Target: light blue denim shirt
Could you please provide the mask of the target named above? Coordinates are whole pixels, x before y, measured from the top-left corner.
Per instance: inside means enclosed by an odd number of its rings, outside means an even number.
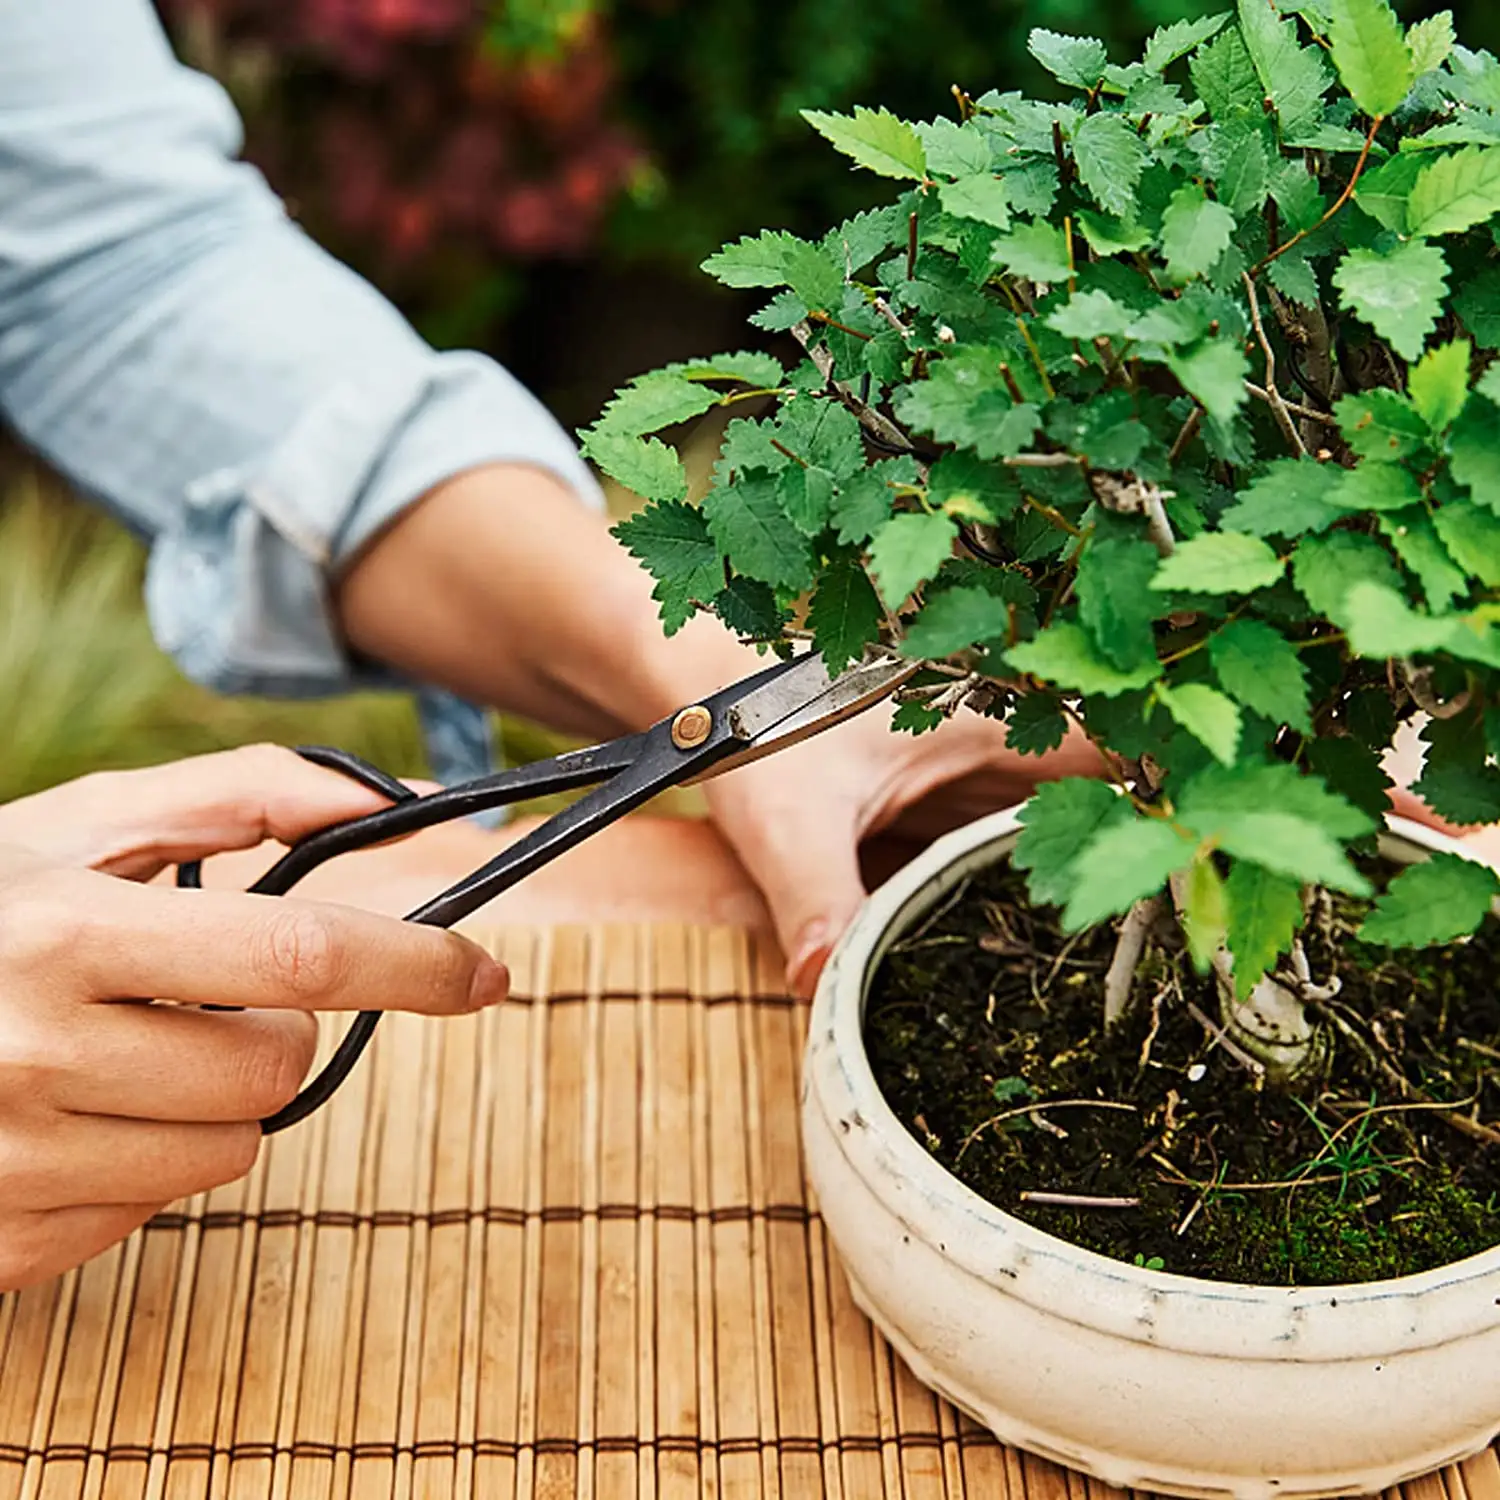
[[[0,411],[24,439],[151,543],[145,597],[155,636],[191,677],[223,692],[318,696],[389,678],[349,660],[330,610],[330,578],[359,545],[437,482],[472,466],[501,460],[536,465],[562,477],[586,503],[598,503],[598,488],[567,437],[536,400],[496,363],[474,352],[434,352],[376,290],[309,241],[254,169],[237,161],[241,123],[220,87],[176,62],[147,0],[0,0]],[[440,693],[419,693],[436,772],[445,779],[479,772],[488,752],[481,714]]]

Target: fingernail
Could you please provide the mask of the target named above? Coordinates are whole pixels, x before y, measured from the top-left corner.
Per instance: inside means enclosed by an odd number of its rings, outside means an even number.
[[[487,958],[477,966],[471,981],[470,994],[471,1007],[476,1010],[493,1006],[505,1000],[509,992],[510,976],[506,966]]]
[[[802,930],[787,966],[787,984],[793,995],[803,999],[810,999],[819,975],[830,953],[829,925],[826,919],[818,918],[809,922]]]

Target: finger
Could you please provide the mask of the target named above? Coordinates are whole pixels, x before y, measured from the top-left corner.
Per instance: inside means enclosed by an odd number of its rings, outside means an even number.
[[[27,1213],[0,1219],[0,1292],[18,1291],[48,1281],[120,1242],[161,1210],[162,1203],[144,1202],[135,1204],[73,1207],[45,1213]]]
[[[278,1112],[295,1097],[314,1060],[318,1028],[312,1016],[289,1012],[208,1013],[172,1006],[102,1005],[67,1013],[76,1034],[62,1042],[73,1056],[87,1056],[87,1066],[70,1068],[49,1090],[54,1107],[65,1112],[183,1123],[255,1123]]]
[[[0,1176],[0,1200],[9,1205],[24,1205],[28,1211],[48,1211],[84,1205],[120,1205],[170,1201],[224,1185],[245,1175],[255,1163],[263,1137],[258,1123],[224,1124],[186,1124],[105,1118],[89,1115],[58,1115],[46,1131],[34,1136]]]
[[[52,990],[67,976],[91,999],[162,998],[186,1003],[306,1010],[404,1010],[433,1015],[464,1014],[505,998],[508,973],[475,944],[453,933],[339,906],[268,896],[146,887],[84,872],[50,872],[7,902],[4,942],[12,964],[25,964]]]
[[[97,773],[0,808],[0,840],[25,845],[69,865],[81,865],[136,880],[147,880],[167,866],[227,850],[251,848],[269,838],[286,844],[329,824],[377,811],[389,804],[385,798],[337,772],[313,765],[286,748],[262,744],[206,755],[143,770]]]

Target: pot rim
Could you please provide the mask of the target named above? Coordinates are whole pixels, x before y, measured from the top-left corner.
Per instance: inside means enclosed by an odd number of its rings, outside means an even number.
[[[1039,1229],[985,1200],[937,1162],[899,1121],[876,1083],[863,1042],[863,1015],[873,972],[907,920],[920,914],[972,871],[994,861],[995,849],[1019,832],[1022,804],[987,816],[939,839],[868,898],[834,950],[817,989],[808,1041],[809,1105],[824,1114],[830,1134],[857,1172],[912,1234],[980,1279],[1049,1313],[1093,1327],[1111,1325],[1123,1338],[1215,1355],[1292,1360],[1389,1355],[1438,1345],[1500,1327],[1500,1245],[1426,1272],[1373,1282],[1297,1287],[1218,1281],[1131,1266]],[[1427,852],[1467,853],[1455,839],[1391,814],[1386,854],[1405,861]],[[1362,1318],[1366,1336],[1349,1336]],[[1489,1316],[1475,1317],[1482,1298]]]

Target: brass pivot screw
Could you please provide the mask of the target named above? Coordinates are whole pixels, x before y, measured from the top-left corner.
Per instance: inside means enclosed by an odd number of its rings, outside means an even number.
[[[682,709],[672,722],[671,737],[675,746],[682,750],[692,749],[702,744],[710,735],[713,725],[711,712],[705,706],[695,705]]]

